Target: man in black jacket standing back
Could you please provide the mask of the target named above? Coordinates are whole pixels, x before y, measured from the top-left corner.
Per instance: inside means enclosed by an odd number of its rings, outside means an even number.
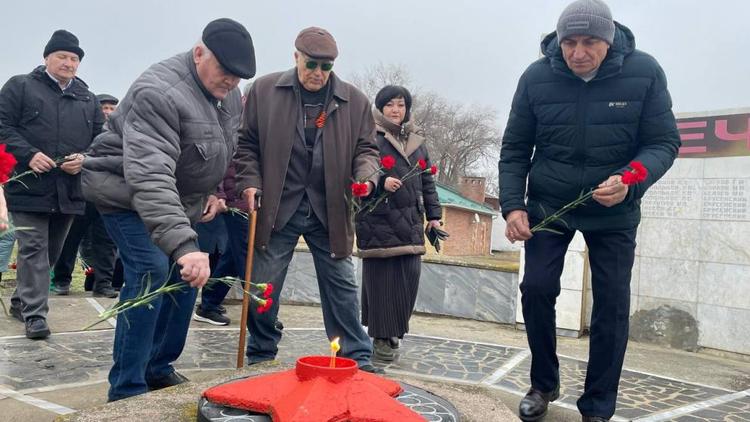
[[[95,96],[84,82],[75,76],[84,53],[76,36],[64,29],[54,32],[43,52],[44,63],[28,74],[13,76],[0,90],[0,136],[18,161],[17,172],[33,170],[37,175],[25,177],[21,183],[11,183],[7,187],[8,206],[15,226],[32,228],[16,232],[18,243],[18,285],[12,297],[11,315],[26,323],[26,337],[34,339],[46,338],[51,333],[46,322],[50,264],[56,261],[74,216],[83,214],[85,205],[81,191],[80,173],[83,160],[82,153],[102,130],[104,118]]]
[[[523,421],[534,421],[543,417],[550,402],[559,397],[559,366],[556,354],[555,307],[566,250],[576,231],[581,231],[588,245],[594,300],[591,327],[590,354],[584,392],[577,404],[584,421],[606,421],[614,415],[619,380],[628,338],[630,279],[634,256],[636,231],[640,220],[640,201],[646,190],[668,170],[676,157],[680,143],[664,73],[654,58],[636,49],[633,35],[629,29],[613,20],[608,6],[600,0],[579,0],[570,4],[559,18],[556,32],[549,34],[542,43],[544,57],[531,64],[520,79],[504,136],[499,166],[501,210],[507,223],[506,235],[511,242],[525,241],[525,272],[521,286],[523,314],[531,353],[531,389],[519,406],[519,415]],[[530,227],[590,189],[595,188],[593,200],[571,212],[554,228],[560,234],[544,231],[531,233]],[[650,174],[643,183],[627,186],[620,180],[630,161],[640,161]]]

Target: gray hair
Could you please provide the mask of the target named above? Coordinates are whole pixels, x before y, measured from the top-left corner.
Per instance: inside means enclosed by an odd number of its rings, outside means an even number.
[[[209,55],[207,56],[214,56],[213,52],[208,48],[202,40],[200,40],[194,45],[193,50],[195,47],[199,47]]]

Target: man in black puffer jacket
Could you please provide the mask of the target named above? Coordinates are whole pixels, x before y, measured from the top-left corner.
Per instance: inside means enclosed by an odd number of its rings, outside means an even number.
[[[668,170],[676,157],[680,143],[664,73],[654,58],[636,49],[633,35],[627,27],[613,21],[608,6],[599,0],[578,0],[567,7],[560,17],[556,32],[547,36],[542,43],[543,57],[529,66],[520,79],[504,136],[499,166],[501,210],[507,223],[506,235],[510,241],[525,241],[526,262],[524,279],[521,285],[523,313],[532,357],[531,376],[532,388],[520,404],[519,413],[522,420],[539,420],[546,412],[548,403],[559,396],[559,371],[555,348],[555,301],[560,292],[560,277],[567,248],[576,230],[582,231],[589,249],[594,300],[591,328],[590,356],[584,393],[577,403],[585,421],[608,420],[614,413],[620,373],[627,344],[631,269],[633,264],[636,232],[640,219],[640,201],[646,190]],[[591,188],[596,188],[593,199],[565,216],[565,223],[553,227],[562,234],[540,231],[532,234],[529,228]],[[640,184],[627,186],[621,182],[621,175],[632,160],[639,161],[648,169],[648,178]]]
[[[18,242],[18,283],[11,300],[11,315],[25,323],[26,337],[33,339],[42,339],[51,335],[47,322],[50,263],[55,264],[75,215],[84,214],[85,203],[82,194],[80,173],[84,152],[102,129],[104,117],[96,97],[76,74],[84,53],[76,36],[64,29],[54,32],[43,52],[45,64],[37,67],[30,74],[13,76],[0,91],[0,138],[17,160],[16,173],[22,173],[31,170],[35,174],[26,176],[17,183],[10,183],[6,188],[8,206],[15,226],[31,228],[15,232]]]

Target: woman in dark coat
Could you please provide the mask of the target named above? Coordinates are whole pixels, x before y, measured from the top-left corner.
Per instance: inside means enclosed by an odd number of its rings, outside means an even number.
[[[363,258],[362,321],[368,328],[368,333],[374,340],[374,358],[389,361],[394,359],[399,340],[408,330],[408,325],[416,300],[421,268],[421,255],[425,253],[424,222],[426,218],[428,227],[440,227],[441,209],[436,190],[424,136],[421,129],[409,122],[412,98],[408,90],[400,86],[385,86],[377,95],[373,112],[376,124],[376,139],[382,159],[388,156],[395,158],[395,165],[389,169],[385,169],[377,191],[372,197],[387,195],[374,209],[360,212],[356,220],[358,255]],[[420,162],[428,171],[419,168]]]

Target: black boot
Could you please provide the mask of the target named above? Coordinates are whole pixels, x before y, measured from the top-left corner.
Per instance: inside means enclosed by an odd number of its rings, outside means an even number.
[[[547,413],[549,402],[555,401],[559,396],[559,385],[556,389],[548,393],[544,393],[532,387],[519,404],[519,416],[522,421],[529,422],[536,421],[544,417]]]
[[[373,341],[373,358],[381,361],[390,362],[395,359],[395,353],[390,344],[389,339],[377,338]]]
[[[398,337],[391,337],[388,339],[390,344],[391,348],[395,350],[400,348],[400,338]]]

